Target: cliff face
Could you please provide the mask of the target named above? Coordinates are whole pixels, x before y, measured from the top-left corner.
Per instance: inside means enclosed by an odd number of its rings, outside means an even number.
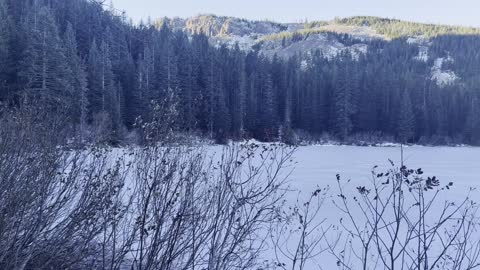
[[[334,57],[344,51],[350,51],[354,57],[366,51],[368,46],[360,41],[374,39],[384,39],[385,37],[376,33],[375,31],[368,27],[362,26],[357,26],[339,25],[334,22],[294,23],[288,23],[284,24],[267,21],[252,21],[231,17],[223,17],[212,15],[201,15],[185,19],[178,18],[166,19],[162,19],[159,23],[168,23],[171,29],[185,31],[192,34],[201,33],[207,35],[210,39],[211,43],[218,46],[225,45],[231,48],[237,45],[243,50],[248,51],[255,49],[260,51],[260,53],[272,58],[276,53],[279,57],[288,58],[297,54],[302,54],[310,52],[314,50],[320,50],[326,57]],[[357,40],[354,44],[347,44],[334,35],[328,33],[338,33],[348,35]]]

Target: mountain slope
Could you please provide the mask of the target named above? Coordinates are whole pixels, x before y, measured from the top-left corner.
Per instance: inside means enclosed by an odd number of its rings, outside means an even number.
[[[332,22],[317,22],[309,24],[305,23],[288,23],[284,24],[267,21],[250,21],[243,19],[228,17],[223,17],[212,15],[201,15],[185,19],[176,18],[170,19],[166,18],[159,20],[158,25],[167,22],[172,29],[184,31],[193,34],[197,34],[201,33],[207,35],[212,43],[218,46],[225,44],[232,49],[237,43],[240,48],[246,51],[255,49],[259,49],[267,55],[272,56],[276,53],[284,57],[290,57],[296,53],[308,51],[315,49],[325,49],[325,52],[331,55],[335,55],[340,50],[344,49],[345,46],[333,38],[329,33],[338,33],[351,35],[352,37],[360,40],[381,39],[385,39],[387,36],[379,35],[370,27],[350,25],[343,25]]]
[[[204,34],[209,37],[210,43],[218,47],[225,45],[230,48],[237,46],[247,52],[255,50],[270,58],[277,56],[286,59],[296,55],[307,56],[315,51],[319,51],[327,58],[333,58],[346,53],[356,60],[361,55],[367,54],[372,42],[379,41],[389,42],[396,39],[400,39],[419,50],[418,55],[412,57],[411,61],[431,62],[431,79],[441,86],[445,86],[457,82],[460,77],[454,71],[444,68],[443,63],[456,61],[450,55],[431,59],[429,53],[432,39],[438,36],[453,35],[480,35],[480,28],[426,24],[374,17],[365,17],[337,18],[331,21],[317,21],[309,23],[278,23],[267,21],[252,21],[231,17],[226,17],[211,15],[200,15],[185,19],[175,18],[171,19],[165,18],[158,21],[159,26],[166,22],[172,29],[193,34]]]

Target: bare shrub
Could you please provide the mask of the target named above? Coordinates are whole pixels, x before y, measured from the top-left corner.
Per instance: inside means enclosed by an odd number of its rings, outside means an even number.
[[[436,269],[472,269],[478,266],[479,259],[478,240],[473,238],[478,225],[477,214],[478,207],[469,197],[456,203],[443,200],[443,194],[450,190],[454,183],[442,185],[436,177],[425,177],[421,169],[413,170],[403,166],[397,169],[391,161],[392,169],[382,173],[376,172],[377,166],[372,172],[372,181],[370,186],[360,186],[355,193],[349,193],[346,187],[349,181],[345,182],[337,175],[339,194],[335,204],[345,217],[340,220],[340,226],[338,230],[338,238],[334,241],[328,241],[330,252],[337,258],[337,265],[344,269]]]
[[[218,161],[211,160],[195,148],[175,147],[146,147],[137,153],[135,164],[135,189],[133,197],[135,219],[131,233],[134,240],[132,251],[133,267],[137,269],[243,269],[257,265],[258,251],[264,247],[267,234],[263,234],[274,219],[276,207],[283,195],[281,188],[289,173],[283,172],[291,157],[291,151],[277,145],[269,147],[251,144],[242,146],[229,146],[223,149]]]
[[[88,258],[96,255],[99,250],[96,244],[97,236],[102,232],[102,224],[107,223],[107,218],[103,217],[103,213],[108,212],[114,207],[113,200],[118,189],[116,182],[122,183],[121,172],[126,170],[119,167],[114,171],[109,165],[105,155],[96,153],[90,154],[75,152],[67,152],[60,147],[62,138],[62,121],[54,116],[32,106],[26,106],[22,108],[3,113],[1,118],[0,171],[0,269],[59,269],[84,266]]]
[[[282,269],[301,270],[306,269],[314,263],[313,261],[326,251],[328,251],[328,247],[324,244],[326,236],[330,229],[331,225],[327,225],[327,220],[321,216],[325,200],[328,196],[328,188],[323,189],[319,187],[308,195],[306,199],[301,199],[301,194],[300,192],[295,205],[286,208],[279,213],[279,220],[272,223],[271,234],[272,241],[275,252],[276,261],[275,266]]]
[[[211,236],[205,248],[208,252],[207,269],[245,269],[255,266],[260,252],[268,240],[268,228],[276,219],[276,210],[283,198],[284,192],[284,185],[290,172],[291,159],[294,149],[275,144],[270,146],[253,144],[227,147],[220,160],[213,168],[216,172],[212,172],[213,177],[210,187],[210,203],[205,209],[207,214],[205,218],[211,222]]]

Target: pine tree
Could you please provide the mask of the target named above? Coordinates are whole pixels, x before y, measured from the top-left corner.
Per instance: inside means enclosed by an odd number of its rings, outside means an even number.
[[[102,97],[102,111],[107,113],[110,117],[112,122],[113,132],[115,139],[117,139],[120,131],[121,123],[121,112],[119,111],[120,105],[120,100],[121,86],[115,82],[114,74],[112,69],[113,67],[111,57],[111,48],[108,42],[104,40],[101,45],[100,49],[101,59],[101,81],[102,85],[101,89]]]
[[[177,89],[178,85],[178,63],[173,42],[173,34],[165,23],[160,30],[158,37],[157,43],[155,44],[159,47],[154,50],[158,53],[158,57],[155,57],[155,90],[152,94],[152,99],[155,100],[161,98],[169,91],[172,89]]]
[[[192,131],[196,126],[196,117],[198,104],[197,103],[197,96],[195,92],[195,83],[193,57],[191,47],[186,36],[182,33],[177,33],[174,45],[178,52],[178,75],[179,95],[181,102],[180,101],[181,121],[182,129],[186,131]]]
[[[122,125],[126,125],[128,127],[132,127],[136,118],[144,113],[147,106],[137,105],[134,97],[136,91],[137,73],[135,63],[128,40],[132,38],[127,25],[122,25],[122,28],[113,28],[117,30],[111,34],[112,35],[108,41],[111,47],[112,61],[112,70],[114,74],[115,80],[118,85],[118,91],[122,91],[119,94],[121,98],[120,113]]]
[[[401,105],[397,123],[397,133],[399,138],[401,142],[406,143],[414,137],[415,133],[415,116],[413,111],[412,104],[408,91],[404,91],[401,101]]]
[[[215,121],[214,127],[215,133],[215,139],[220,143],[224,143],[228,136],[229,126],[231,122],[231,118],[228,112],[228,109],[226,105],[226,101],[224,89],[219,82],[219,88],[217,88],[218,91],[215,96],[215,101],[214,105],[215,111],[215,117],[214,121]]]
[[[93,112],[108,112],[111,106],[110,102],[114,91],[114,86],[112,68],[111,62],[109,56],[109,48],[106,42],[102,42],[100,48],[97,45],[96,41],[94,40],[91,47],[88,60],[88,78],[90,94],[91,97],[89,98],[92,109],[90,110]]]
[[[479,145],[480,143],[480,105],[479,98],[475,97],[471,99],[470,108],[468,112],[468,116],[466,124],[466,133],[469,143],[473,144],[474,145]]]
[[[89,51],[88,60],[88,85],[89,93],[88,97],[90,109],[88,110],[93,114],[98,113],[104,109],[104,104],[102,96],[102,90],[103,86],[102,81],[102,71],[103,67],[102,56],[97,44],[96,40],[93,40]]]
[[[244,138],[245,134],[245,129],[246,107],[246,95],[248,81],[247,80],[246,72],[243,65],[241,65],[240,68],[238,91],[236,91],[236,98],[234,116],[235,114],[235,126],[234,131],[240,138]]]
[[[263,86],[261,92],[261,113],[260,117],[261,121],[260,132],[259,137],[264,140],[269,140],[276,139],[278,129],[276,117],[276,107],[275,98],[272,79],[271,74],[266,74]]]
[[[59,35],[57,26],[53,16],[49,8],[39,5],[36,1],[24,23],[24,29],[27,29],[27,47],[20,65],[21,70],[19,76],[23,84],[26,95],[32,98],[39,98],[44,102],[45,106],[51,106],[56,109],[66,109],[73,91],[71,83],[68,79],[69,69],[62,41]]]
[[[232,78],[231,85],[229,89],[231,93],[231,99],[232,129],[232,133],[236,136],[241,138],[244,136],[245,128],[245,109],[247,81],[247,77],[246,73],[245,68],[244,56],[237,43],[234,51],[232,53],[232,59],[231,63],[232,73]]]
[[[80,136],[80,140],[83,141],[86,133],[86,129],[88,113],[88,100],[87,96],[88,92],[87,85],[87,76],[84,65],[77,51],[77,43],[75,34],[72,25],[68,23],[64,36],[65,52],[67,63],[70,73],[68,78],[73,88],[72,105],[73,118],[75,122],[79,124],[79,128],[78,135]]]
[[[298,76],[299,78],[298,72],[299,74],[298,66],[296,63],[296,58],[294,57],[287,62],[287,68],[286,74],[287,80],[285,93],[284,110],[283,115],[284,113],[284,125],[287,130],[292,128],[292,120],[296,118],[296,115],[294,115],[295,110],[296,112],[297,105],[295,101],[297,100],[297,96],[299,85],[298,86],[299,81]]]
[[[344,61],[341,63],[339,63],[339,68],[336,73],[334,94],[333,99],[334,104],[333,107],[333,113],[334,117],[332,119],[333,123],[332,123],[334,131],[341,139],[345,139],[349,136],[352,131],[354,127],[353,123],[352,118],[356,111],[356,106],[354,98],[354,90],[352,87],[351,78],[348,76],[351,74],[348,69],[348,64]]]
[[[142,118],[146,118],[149,113],[146,109],[150,107],[150,103],[152,98],[152,94],[154,81],[154,70],[155,72],[154,64],[155,62],[153,53],[148,44],[146,44],[137,62],[135,91],[129,94],[128,111],[129,115],[128,120],[129,125],[133,125],[135,122],[137,117],[141,116]]]
[[[359,102],[358,120],[359,126],[360,131],[365,132],[373,132],[379,130],[378,123],[378,102],[376,98],[378,96],[376,92],[376,82],[367,82],[366,79],[363,79],[361,94]]]
[[[10,34],[9,29],[10,17],[9,17],[7,4],[5,0],[0,0],[0,102],[4,97],[5,99],[8,91],[7,88],[7,81],[9,70],[9,58]]]
[[[103,140],[118,139],[119,131],[121,126],[120,115],[117,111],[119,104],[120,88],[115,84],[110,55],[110,49],[108,45],[104,40],[99,49],[94,39],[89,53],[88,64],[88,85],[89,93],[88,97],[90,108],[89,109],[92,115],[92,119],[99,118],[103,122],[108,122],[108,125],[112,127],[112,130],[104,132],[100,135]]]
[[[226,98],[221,69],[219,61],[219,57],[216,50],[212,50],[211,53],[210,65],[207,82],[207,92],[204,100],[207,102],[206,108],[208,109],[208,121],[210,138],[215,138],[218,142],[223,142],[227,137],[231,120],[226,103]]]
[[[257,65],[258,61],[258,55],[255,53],[249,53],[245,60],[245,69],[247,78],[246,89],[246,102],[245,109],[246,107],[245,117],[245,124],[246,130],[251,133],[256,130],[259,121],[258,116],[258,103],[260,102],[258,98],[256,86],[257,86],[258,69]]]
[[[213,139],[215,134],[216,120],[216,115],[219,108],[217,107],[218,101],[218,94],[222,91],[221,86],[221,81],[219,78],[217,59],[215,51],[211,50],[209,53],[209,59],[206,78],[206,89],[203,98],[204,103],[203,107],[205,111],[204,113],[206,118],[207,128],[208,133],[210,138]]]
[[[323,70],[326,64],[325,60],[319,52],[317,52],[313,60],[312,72],[309,74],[314,82],[313,83],[314,88],[313,97],[314,95],[313,101],[314,113],[313,118],[315,131],[318,135],[322,133],[328,129],[328,124],[329,110],[328,106],[329,96],[329,90],[328,77],[324,74]]]

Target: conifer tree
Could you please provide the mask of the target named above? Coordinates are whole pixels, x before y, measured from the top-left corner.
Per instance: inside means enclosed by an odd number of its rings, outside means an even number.
[[[212,49],[209,54],[209,59],[206,78],[206,86],[205,93],[203,97],[203,101],[204,103],[203,108],[205,109],[204,114],[206,118],[207,128],[208,133],[210,138],[213,139],[215,134],[216,120],[216,115],[219,108],[217,107],[218,101],[218,97],[220,93],[221,89],[221,81],[218,77],[219,75],[218,70],[218,66],[216,57],[215,53]]]
[[[24,23],[24,28],[27,33],[26,37],[27,47],[20,65],[21,70],[19,75],[27,96],[39,98],[44,102],[45,106],[52,106],[57,109],[64,109],[68,106],[73,89],[70,81],[68,81],[69,68],[67,65],[63,43],[59,35],[56,23],[50,9],[39,4],[35,1],[31,10]]]
[[[9,60],[10,34],[9,29],[10,17],[8,13],[8,9],[7,4],[5,0],[0,0],[0,102],[4,98],[6,98],[7,92],[7,81],[9,70]]]
[[[348,77],[349,74],[347,64],[344,62],[339,63],[339,67],[336,74],[333,101],[334,102],[333,109],[333,113],[334,117],[332,119],[335,132],[341,139],[346,139],[353,129],[353,125],[352,118],[355,112],[354,95],[350,80],[352,79]]]
[[[277,125],[276,116],[276,112],[275,108],[276,106],[275,99],[275,95],[273,87],[273,82],[270,74],[267,74],[262,87],[261,94],[261,110],[260,120],[261,118],[260,132],[259,136],[263,139],[271,140],[276,138],[278,129]]]
[[[73,88],[72,102],[72,112],[74,121],[79,124],[79,129],[78,133],[82,142],[85,135],[88,116],[88,102],[87,75],[85,70],[85,66],[77,51],[77,43],[75,34],[72,25],[68,23],[64,36],[65,54],[70,73],[68,75],[68,79]]]
[[[122,115],[118,111],[120,99],[120,95],[121,87],[117,84],[115,84],[114,77],[112,70],[112,63],[110,57],[110,48],[107,42],[103,41],[99,49],[96,42],[94,39],[89,53],[88,64],[88,82],[90,110],[94,121],[97,117],[101,123],[108,123],[112,130],[106,131],[101,134],[102,140],[107,139],[117,139],[122,125],[120,117]]]
[[[244,136],[245,128],[245,109],[247,82],[247,77],[245,67],[244,57],[242,52],[237,44],[232,54],[233,61],[231,62],[232,68],[232,79],[231,86],[229,87],[232,94],[231,96],[232,102],[231,100],[232,107],[231,111],[232,117],[232,131],[235,136],[242,137]]]
[[[468,116],[466,126],[466,133],[470,143],[475,145],[479,145],[480,143],[480,105],[479,98],[475,97],[471,99],[470,103],[470,107],[468,112]]]
[[[104,98],[102,93],[103,89],[102,76],[103,67],[102,56],[99,50],[96,40],[93,40],[89,51],[88,60],[88,85],[89,93],[88,97],[89,103],[89,110],[92,115],[101,111],[104,109]]]
[[[196,127],[197,99],[197,93],[195,93],[195,79],[194,74],[195,72],[193,62],[193,56],[190,45],[183,33],[177,33],[175,42],[175,46],[178,51],[178,75],[179,95],[181,102],[180,101],[181,120],[182,130],[191,131]]]
[[[146,118],[149,113],[147,108],[150,108],[151,103],[152,99],[152,93],[154,89],[154,56],[152,51],[149,46],[149,44],[145,44],[143,51],[138,58],[137,62],[136,71],[136,76],[135,91],[129,92],[129,97],[127,105],[128,109],[128,120],[129,125],[133,125],[135,122],[137,117],[141,116],[142,118]]]
[[[156,53],[158,53],[158,57],[156,57],[155,70],[155,80],[156,84],[155,90],[152,95],[153,100],[161,98],[166,93],[172,89],[177,89],[178,85],[178,76],[177,55],[175,54],[175,50],[173,42],[173,34],[166,24],[163,24],[158,36],[157,46]]]
[[[415,116],[413,111],[412,104],[408,91],[404,91],[403,95],[402,95],[400,111],[398,117],[397,128],[398,136],[401,142],[406,143],[414,137],[415,131]]]

